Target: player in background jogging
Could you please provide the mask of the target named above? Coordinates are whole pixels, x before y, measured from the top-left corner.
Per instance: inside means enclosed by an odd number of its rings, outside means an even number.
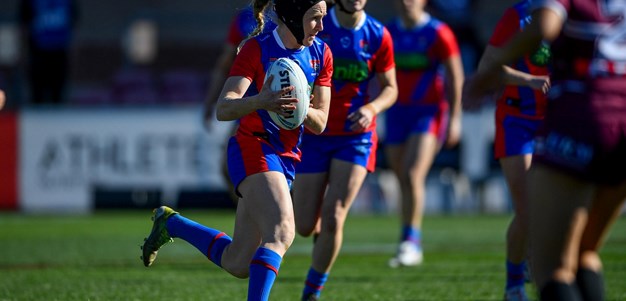
[[[428,0],[393,0],[399,15],[387,25],[393,39],[399,92],[397,101],[386,113],[385,153],[390,166],[399,181],[401,192],[400,210],[401,220],[400,242],[397,253],[389,262],[391,267],[419,265],[423,260],[422,241],[422,223],[424,211],[426,177],[437,154],[443,145],[452,147],[459,143],[461,127],[461,94],[464,77],[462,63],[456,38],[450,28],[423,10]]]
[[[492,91],[503,81],[503,66],[539,48],[542,41],[549,41],[553,56],[551,76],[552,86],[549,93],[545,118],[538,132],[528,182],[528,190],[531,261],[533,279],[537,285],[541,300],[604,300],[604,289],[601,260],[598,253],[626,198],[626,84],[626,45],[622,40],[626,31],[626,3],[622,1],[562,0],[532,1],[532,22],[502,47],[493,52],[491,58],[467,84],[466,96],[479,97]]]
[[[546,94],[550,86],[548,65],[550,57],[550,50],[546,43],[542,43],[540,47],[512,64],[504,67],[504,91],[497,99],[495,117],[495,140],[494,149],[495,159],[499,160],[503,173],[507,182],[513,204],[514,215],[509,225],[506,236],[506,280],[504,300],[528,300],[524,287],[527,268],[528,248],[528,205],[526,184],[531,163],[535,135],[544,117],[546,106]],[[479,71],[493,56],[494,49],[502,46],[514,35],[525,28],[532,21],[529,10],[531,1],[525,0],[517,3],[507,9],[497,24],[479,64]],[[464,101],[464,106],[471,108],[482,104],[474,99],[468,99]]]
[[[344,224],[350,208],[368,172],[372,172],[375,167],[377,139],[376,128],[376,115],[391,107],[397,96],[397,90],[391,37],[383,25],[363,11],[367,1],[339,0],[329,11],[329,16],[324,29],[318,36],[331,47],[334,59],[334,70],[332,83],[331,106],[326,130],[318,136],[307,131],[303,136],[301,149],[303,153],[302,162],[296,166],[297,180],[294,184],[294,207],[297,232],[303,236],[316,235],[312,253],[312,262],[308,272],[302,296],[302,300],[317,300],[341,248]],[[368,86],[371,79],[378,81],[380,87],[380,94],[369,96]]]
[[[216,115],[218,120],[240,120],[237,132],[228,142],[228,160],[229,174],[239,199],[236,212],[234,232],[232,238],[221,231],[207,227],[184,217],[170,208],[163,206],[155,210],[153,229],[143,246],[143,260],[145,266],[150,266],[156,258],[158,249],[173,238],[181,238],[195,247],[214,263],[238,278],[249,277],[248,300],[267,300],[276,277],[283,257],[296,235],[290,187],[295,175],[295,165],[300,159],[301,153],[298,145],[305,127],[317,135],[325,129],[328,116],[332,70],[332,54],[327,45],[315,37],[323,28],[322,18],[326,15],[326,3],[321,0],[303,0],[295,2],[290,0],[254,0],[253,5],[258,27],[245,43],[236,58],[217,102]],[[264,85],[265,74],[272,61],[282,57],[287,57],[297,62],[306,74],[308,84],[312,87],[313,98],[304,124],[293,130],[285,130],[277,126],[269,116],[268,111],[286,115],[293,110],[298,99],[282,96],[295,88],[291,86],[272,92],[269,87],[272,80],[279,80],[271,76]],[[274,8],[277,15],[277,27],[273,32],[263,33],[264,13]],[[246,94],[249,88],[259,92]]]

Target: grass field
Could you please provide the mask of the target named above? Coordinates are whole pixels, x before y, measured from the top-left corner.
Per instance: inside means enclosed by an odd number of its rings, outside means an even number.
[[[210,263],[190,245],[178,240],[162,249],[154,266],[146,268],[141,264],[139,246],[151,227],[150,215],[148,211],[100,212],[90,216],[29,216],[0,212],[0,300],[245,300],[248,281],[234,278]],[[322,295],[323,300],[501,300],[504,280],[504,235],[509,216],[427,216],[424,225],[425,263],[416,269],[389,269],[386,264],[395,249],[398,223],[394,216],[364,216],[354,215],[348,218],[344,247]],[[298,237],[284,259],[279,276],[271,295],[271,300],[298,300],[310,261],[310,239]],[[626,218],[621,218],[616,224],[602,253],[605,267],[608,300],[626,300]],[[232,234],[233,213],[184,210],[184,215]],[[534,289],[529,285],[529,292],[534,295]]]

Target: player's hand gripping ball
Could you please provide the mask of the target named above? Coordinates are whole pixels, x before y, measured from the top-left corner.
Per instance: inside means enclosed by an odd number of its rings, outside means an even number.
[[[275,75],[270,87],[273,92],[291,86],[295,88],[284,97],[294,97],[298,99],[295,110],[286,112],[285,116],[272,111],[268,111],[269,116],[278,126],[284,129],[291,130],[298,128],[304,121],[306,117],[310,102],[310,88],[306,77],[301,67],[294,61],[288,58],[279,58],[271,64],[266,73],[264,83],[271,75]]]

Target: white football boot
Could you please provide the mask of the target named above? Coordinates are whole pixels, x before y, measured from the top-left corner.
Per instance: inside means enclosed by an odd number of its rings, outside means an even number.
[[[404,241],[399,245],[398,252],[396,256],[390,259],[389,264],[390,267],[395,268],[405,266],[403,267],[408,267],[420,265],[423,261],[423,253],[421,249],[415,243],[408,241]]]

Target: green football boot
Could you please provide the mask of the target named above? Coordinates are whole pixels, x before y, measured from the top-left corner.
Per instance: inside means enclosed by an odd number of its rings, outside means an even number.
[[[162,206],[153,210],[154,214],[152,218],[153,222],[153,226],[148,238],[144,239],[144,243],[141,248],[143,253],[141,257],[145,266],[148,267],[153,263],[157,256],[158,250],[165,244],[173,241],[174,240],[170,237],[166,228],[166,221],[171,216],[179,213],[166,206]]]

